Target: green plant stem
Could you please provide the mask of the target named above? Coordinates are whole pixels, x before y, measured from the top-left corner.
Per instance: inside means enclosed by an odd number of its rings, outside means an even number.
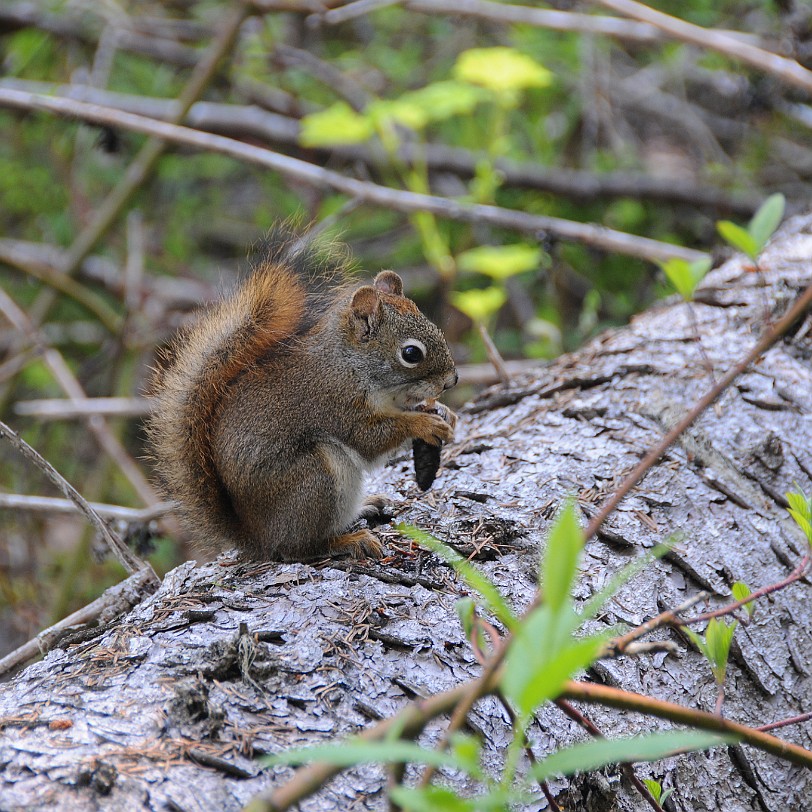
[[[755,728],[730,721],[714,714],[603,685],[570,681],[565,686],[560,698],[626,710],[633,710],[651,716],[709,731],[730,734],[759,749],[807,768],[812,768],[812,751],[777,738]]]
[[[805,577],[809,571],[812,558],[808,552],[802,559],[790,575],[781,581],[764,587],[751,593],[747,597],[712,611],[690,618],[674,621],[682,625],[705,622],[715,618],[731,614],[740,608],[758,599],[781,589]]]

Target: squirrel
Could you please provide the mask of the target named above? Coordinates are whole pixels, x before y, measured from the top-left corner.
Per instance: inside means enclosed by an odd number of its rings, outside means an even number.
[[[346,252],[282,227],[272,236],[265,258],[231,296],[206,310],[159,355],[152,385],[156,406],[146,428],[162,491],[178,502],[181,521],[194,540],[205,548],[238,547],[247,557],[264,560],[304,560],[344,554],[381,558],[384,547],[369,529],[351,529],[358,519],[391,519],[385,496],[363,497],[363,474],[377,467],[410,438],[437,446],[452,439],[456,416],[440,403],[426,411],[425,405],[458,381],[455,365],[443,334],[403,293],[402,279],[392,271],[380,271],[372,284],[353,289],[347,275]]]

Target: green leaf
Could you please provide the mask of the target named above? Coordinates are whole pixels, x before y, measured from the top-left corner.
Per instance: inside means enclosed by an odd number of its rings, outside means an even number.
[[[454,306],[475,322],[484,322],[501,308],[507,298],[507,293],[503,288],[492,286],[486,288],[455,292],[451,292],[451,301]]]
[[[692,262],[678,258],[672,258],[660,264],[668,279],[680,295],[687,301],[691,300],[697,286],[702,280],[710,269],[712,262],[711,257],[704,257]]]
[[[451,737],[450,748],[460,766],[467,774],[476,778],[482,777],[481,761],[482,745],[480,741],[477,737],[460,733],[456,733]]]
[[[732,585],[731,590],[732,595],[735,601],[740,601],[746,599],[751,593],[749,586],[745,583],[741,581],[737,581]],[[748,615],[752,616],[755,610],[755,602],[748,603],[744,607],[748,614]]]
[[[310,114],[302,118],[299,140],[302,145],[308,147],[330,146],[362,143],[370,138],[374,131],[373,123],[367,116],[357,113],[344,102],[337,102],[325,110]]]
[[[395,526],[398,531],[432,552],[454,568],[455,572],[473,589],[479,593],[487,607],[508,630],[514,630],[518,624],[518,620],[502,596],[495,584],[491,581],[480,571],[458,553],[447,545],[429,534],[413,526],[405,524],[399,524]]]
[[[565,776],[597,769],[612,763],[629,763],[654,761],[681,753],[698,750],[735,742],[735,737],[697,731],[670,731],[618,740],[598,739],[562,750],[548,757],[531,768],[531,773],[535,779],[540,781],[561,775]]]
[[[448,80],[435,82],[417,90],[405,93],[392,103],[396,112],[398,105],[407,106],[413,119],[418,121],[418,110],[424,127],[429,122],[441,121],[456,116],[469,115],[485,97],[481,89],[466,83]],[[399,123],[409,124],[401,119]]]
[[[757,252],[761,251],[780,224],[784,214],[785,206],[785,199],[783,194],[778,193],[770,196],[764,201],[752,218],[748,226],[748,231],[757,245]]]
[[[809,543],[812,544],[812,502],[802,490],[795,492],[787,492],[785,496],[789,504],[788,511],[794,520],[805,534]]]
[[[558,612],[566,604],[571,602],[571,594],[584,541],[583,533],[576,517],[574,505],[570,501],[560,513],[549,533],[542,565],[542,577],[541,581],[545,604],[549,606],[553,612]]]
[[[411,788],[400,786],[392,788],[389,793],[390,799],[407,812],[475,812],[479,807],[475,805],[473,800],[464,799],[448,788],[431,785],[424,787],[417,787]]]
[[[441,767],[446,766],[462,769],[463,765],[453,751],[442,751],[422,747],[415,743],[398,739],[387,741],[367,742],[349,739],[339,743],[292,749],[260,759],[267,766],[294,766],[316,762],[322,762],[341,767],[348,767],[368,763],[415,763]]]
[[[717,221],[717,229],[720,235],[733,247],[741,251],[755,261],[759,252],[759,247],[752,235],[746,230],[730,221]]]
[[[735,630],[738,624],[735,620],[728,623],[717,618],[712,618],[709,622],[705,634],[705,641],[712,670],[717,683],[721,685],[724,682],[730,647]]]
[[[683,627],[682,631],[694,644],[710,663],[711,660],[709,651],[704,638],[700,635],[687,627]]]
[[[405,98],[391,100],[377,100],[371,103],[365,110],[373,125],[388,122],[393,122],[413,130],[422,130],[430,120],[425,111]]]
[[[470,639],[474,626],[474,622],[476,615],[476,605],[472,598],[466,597],[458,600],[455,605],[456,612],[463,628],[466,638]]]
[[[690,638],[703,654],[708,661],[717,684],[722,685],[724,681],[732,638],[738,623],[733,620],[730,624],[713,617],[709,622],[703,637],[687,628],[683,628],[684,633]]]
[[[565,682],[594,662],[602,650],[608,635],[604,634],[581,638],[573,638],[572,633],[580,618],[572,612],[554,612],[545,604],[537,609],[521,623],[507,654],[502,685],[504,692],[526,720],[544,702],[557,696],[561,691]]]
[[[508,47],[485,48],[471,49],[460,54],[457,59],[453,73],[457,78],[469,83],[485,87],[494,92],[523,90],[531,87],[542,88],[549,86],[552,82],[552,73],[534,59]]]
[[[522,272],[538,268],[542,257],[542,252],[540,248],[524,244],[515,244],[503,246],[482,246],[462,252],[458,257],[458,265],[461,271],[481,273],[489,276],[496,280],[501,281]]]
[[[644,778],[643,782],[655,800],[659,803],[661,802],[662,790],[662,786],[657,780]]]
[[[489,792],[470,799],[462,798],[453,791],[447,788],[431,785],[427,787],[393,787],[390,791],[390,798],[407,812],[504,812],[515,804],[529,803],[534,797],[525,790],[497,788]]]

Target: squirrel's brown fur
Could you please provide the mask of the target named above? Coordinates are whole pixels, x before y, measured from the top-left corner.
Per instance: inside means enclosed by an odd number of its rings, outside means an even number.
[[[375,286],[364,286],[353,293],[347,286],[343,260],[296,235],[285,231],[275,236],[265,259],[233,296],[204,312],[190,328],[181,332],[162,359],[153,382],[158,406],[148,424],[148,434],[164,491],[179,503],[182,519],[200,545],[219,547],[235,544],[257,558],[307,558],[345,549],[357,553],[380,553],[380,545],[369,531],[347,532],[353,520],[381,508],[380,500],[361,506],[362,473],[408,438],[417,437],[436,443],[451,438],[448,421],[411,410],[422,398],[434,396],[457,379],[443,335],[402,294],[400,278],[388,271],[378,275]],[[428,357],[418,365],[406,364],[398,355],[407,341],[422,345]]]

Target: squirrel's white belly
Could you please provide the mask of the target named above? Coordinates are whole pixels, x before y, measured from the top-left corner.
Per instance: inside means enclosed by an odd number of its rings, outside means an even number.
[[[335,507],[333,532],[344,532],[359,516],[363,500],[363,480],[365,471],[369,469],[369,463],[365,462],[359,453],[343,443],[333,442],[322,444],[321,448],[335,484]]]

